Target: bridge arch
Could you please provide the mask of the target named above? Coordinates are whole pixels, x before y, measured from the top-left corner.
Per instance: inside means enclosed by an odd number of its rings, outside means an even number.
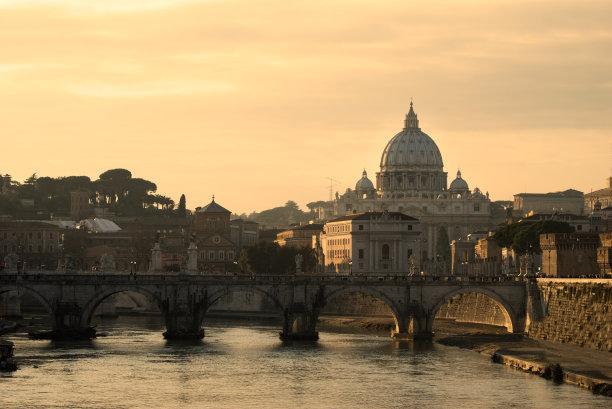
[[[373,287],[358,287],[356,288],[346,287],[335,289],[324,294],[324,303],[326,304],[334,299],[343,295],[360,293],[372,296],[382,301],[390,308],[396,328],[396,332],[400,332],[400,324],[397,318],[401,317],[400,309],[392,299],[386,294]]]
[[[13,285],[9,286],[4,286],[0,287],[0,295],[8,292],[15,291],[22,291],[26,292],[30,294],[40,302],[40,303],[50,315],[54,315],[54,309],[52,305],[53,303],[46,298],[39,292],[27,286],[21,285]]]
[[[218,302],[221,298],[231,293],[240,292],[246,292],[255,293],[261,295],[266,299],[272,302],[277,310],[282,313],[284,306],[280,299],[276,296],[265,290],[257,286],[242,285],[238,286],[228,286],[220,288],[208,295],[208,306],[212,306]]]
[[[115,294],[129,291],[141,294],[145,296],[156,305],[160,307],[161,300],[158,294],[155,293],[144,287],[133,285],[126,286],[113,286],[112,288],[108,288],[96,293],[84,306],[82,312],[82,322],[86,325],[90,325],[94,313],[97,307],[107,298]]]
[[[458,295],[471,293],[482,294],[490,298],[500,309],[504,315],[505,323],[508,332],[516,332],[519,328],[517,316],[515,311],[509,303],[500,294],[485,288],[466,287],[454,290],[449,292],[440,298],[440,299],[428,313],[427,316],[427,331],[432,334],[433,330],[433,326],[435,319],[437,313],[444,303]]]

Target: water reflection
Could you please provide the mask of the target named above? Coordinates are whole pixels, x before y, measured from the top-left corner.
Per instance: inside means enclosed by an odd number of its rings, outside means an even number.
[[[569,385],[559,385],[495,364],[475,353],[430,343],[395,342],[388,338],[359,334],[321,332],[321,341],[284,343],[278,339],[278,325],[252,321],[216,321],[207,323],[205,339],[195,341],[163,340],[163,323],[150,318],[127,317],[98,323],[99,329],[107,332],[109,336],[91,341],[66,342],[34,341],[21,334],[11,334],[22,369],[12,375],[0,377],[1,389],[12,393],[3,395],[2,408],[67,406],[71,407],[119,407],[140,408],[163,407],[336,408],[372,407],[511,407],[556,408],[575,407],[609,408],[610,400]]]

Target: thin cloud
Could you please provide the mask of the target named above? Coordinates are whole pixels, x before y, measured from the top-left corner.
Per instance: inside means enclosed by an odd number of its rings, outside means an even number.
[[[170,81],[149,83],[133,84],[123,84],[123,85],[103,83],[91,83],[78,85],[66,88],[68,92],[76,95],[97,97],[104,98],[139,98],[170,95],[188,95],[199,94],[222,93],[233,91],[235,87],[230,84],[199,80],[201,81]]]

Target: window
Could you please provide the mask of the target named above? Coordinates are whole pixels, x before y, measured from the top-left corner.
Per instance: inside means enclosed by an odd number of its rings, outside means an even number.
[[[413,226],[410,224],[407,226],[409,231],[413,229]]]
[[[479,203],[475,203],[474,206],[474,212],[479,212],[480,210],[480,205]]]
[[[382,247],[382,259],[387,260],[390,258],[389,251],[389,246],[386,244],[385,243]]]
[[[364,231],[364,225],[359,225],[358,230],[362,231],[363,229]]]
[[[363,259],[364,257],[364,249],[359,249],[358,252],[358,257],[359,259]]]
[[[215,252],[213,251],[209,251],[209,260],[214,260],[215,258]]]
[[[223,250],[220,250],[219,253],[219,260],[224,260],[225,256],[225,254]]]
[[[577,229],[578,231],[582,231],[582,225],[577,225]]]
[[[229,260],[233,260],[234,258],[234,253],[232,251],[228,251],[227,255],[227,259]]]

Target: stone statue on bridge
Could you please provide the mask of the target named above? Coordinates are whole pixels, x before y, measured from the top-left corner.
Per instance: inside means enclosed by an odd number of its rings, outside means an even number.
[[[296,270],[296,274],[301,274],[302,272],[303,257],[301,253],[297,253],[295,257]]]
[[[15,272],[17,269],[18,256],[13,252],[9,253],[11,254],[7,254],[4,258],[5,268],[8,272]]]
[[[100,263],[102,272],[108,272],[113,270],[114,268],[114,259],[112,255],[107,255],[109,254],[105,253],[101,256],[100,261]]]
[[[414,257],[413,255],[410,255],[409,262],[408,261],[409,267],[409,272],[410,270],[409,276],[414,276],[416,271],[416,269]]]

